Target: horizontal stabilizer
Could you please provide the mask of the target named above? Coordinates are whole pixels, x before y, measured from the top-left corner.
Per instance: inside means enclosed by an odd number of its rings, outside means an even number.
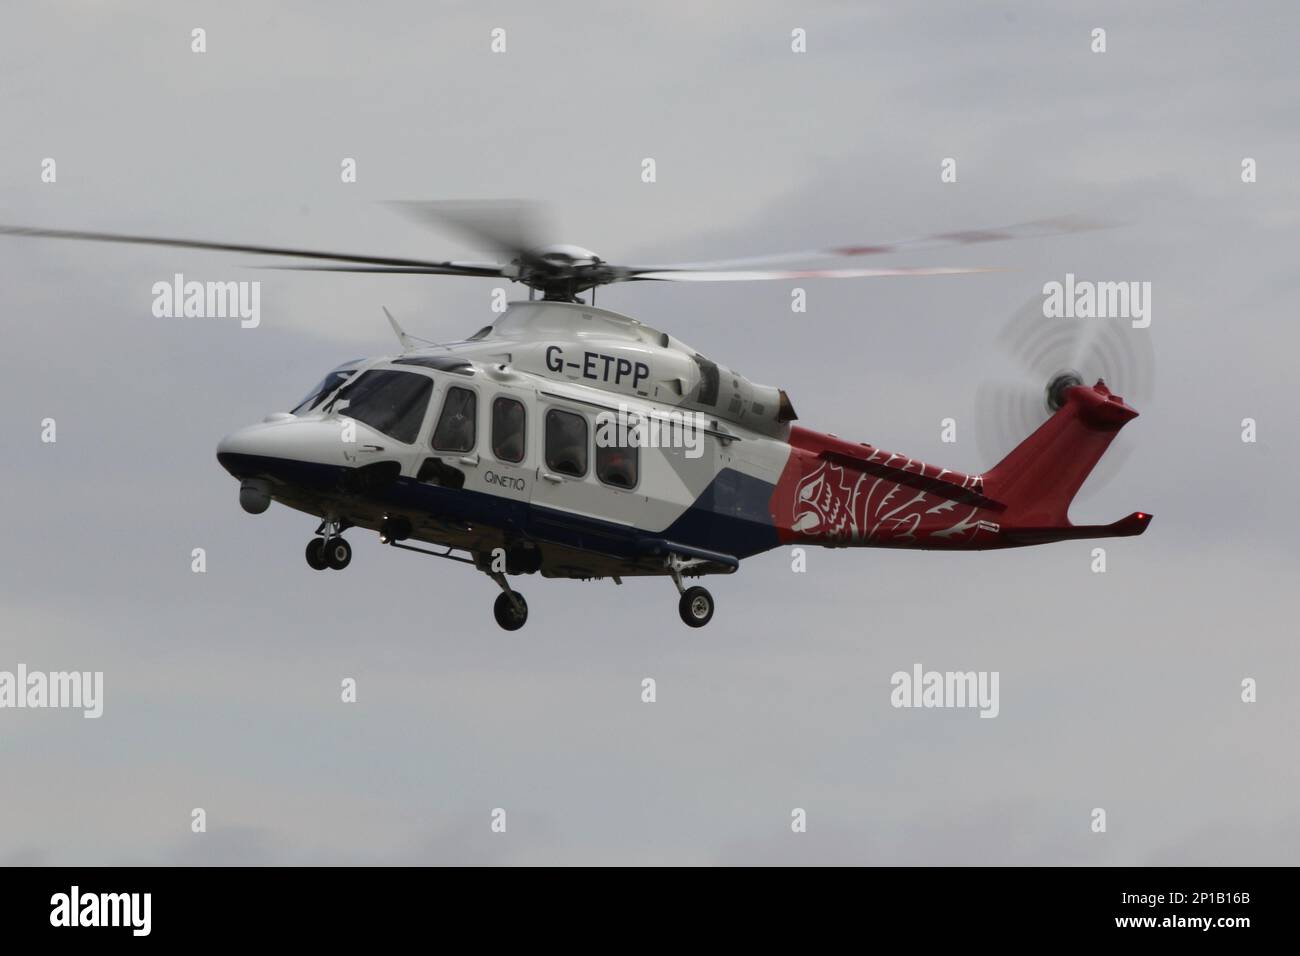
[[[1153,516],[1148,512],[1134,512],[1128,516],[1110,524],[1102,525],[1069,525],[1061,527],[1019,528],[1004,528],[1004,537],[1010,542],[1020,545],[1039,544],[1072,539],[1114,537],[1140,535],[1145,531]]]

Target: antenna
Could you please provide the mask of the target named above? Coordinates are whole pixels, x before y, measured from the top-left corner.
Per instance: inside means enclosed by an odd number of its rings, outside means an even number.
[[[413,350],[416,346],[411,338],[401,327],[386,306],[381,307],[389,323],[403,348],[403,352]]]
[[[446,344],[436,342],[406,333],[398,323],[390,311],[384,306],[380,306],[398,338],[404,352],[412,351],[424,346],[449,349]]]

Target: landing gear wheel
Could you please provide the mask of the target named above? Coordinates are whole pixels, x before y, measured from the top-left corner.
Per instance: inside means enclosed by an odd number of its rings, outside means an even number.
[[[320,538],[314,538],[307,544],[305,554],[307,563],[314,570],[320,571],[326,569],[328,565],[324,552],[324,541]]]
[[[497,596],[493,610],[495,619],[499,626],[508,631],[519,630],[526,623],[528,612],[527,605],[522,595],[517,592],[513,592],[513,596],[504,592]]]
[[[352,557],[352,549],[346,540],[340,537],[336,537],[329,540],[324,546],[324,552],[329,568],[336,570],[341,570],[347,567]]]
[[[691,627],[702,627],[711,621],[714,611],[714,599],[708,590],[699,586],[693,586],[683,592],[679,601],[679,613],[684,623]]]

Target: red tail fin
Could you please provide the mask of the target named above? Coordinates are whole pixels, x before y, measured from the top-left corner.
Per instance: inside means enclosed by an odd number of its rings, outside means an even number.
[[[1120,429],[1139,414],[1099,381],[1093,387],[1075,386],[1065,390],[1063,407],[984,476],[984,491],[986,495],[1007,505],[1003,518],[1005,526],[1028,529],[1069,528],[1067,515],[1071,501]]]

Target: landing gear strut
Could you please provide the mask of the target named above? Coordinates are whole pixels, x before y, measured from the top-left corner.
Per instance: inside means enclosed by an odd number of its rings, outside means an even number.
[[[350,544],[340,535],[345,528],[345,522],[327,519],[322,521],[317,533],[320,537],[313,538],[306,547],[305,555],[308,565],[315,570],[324,570],[328,568],[340,571],[349,565],[352,555]]]
[[[682,572],[707,562],[698,559],[684,559],[676,555],[670,555],[665,564],[680,594],[679,605],[679,614],[683,622],[693,628],[703,627],[711,620],[715,607],[714,601],[710,592],[702,586],[684,587],[682,580]]]

